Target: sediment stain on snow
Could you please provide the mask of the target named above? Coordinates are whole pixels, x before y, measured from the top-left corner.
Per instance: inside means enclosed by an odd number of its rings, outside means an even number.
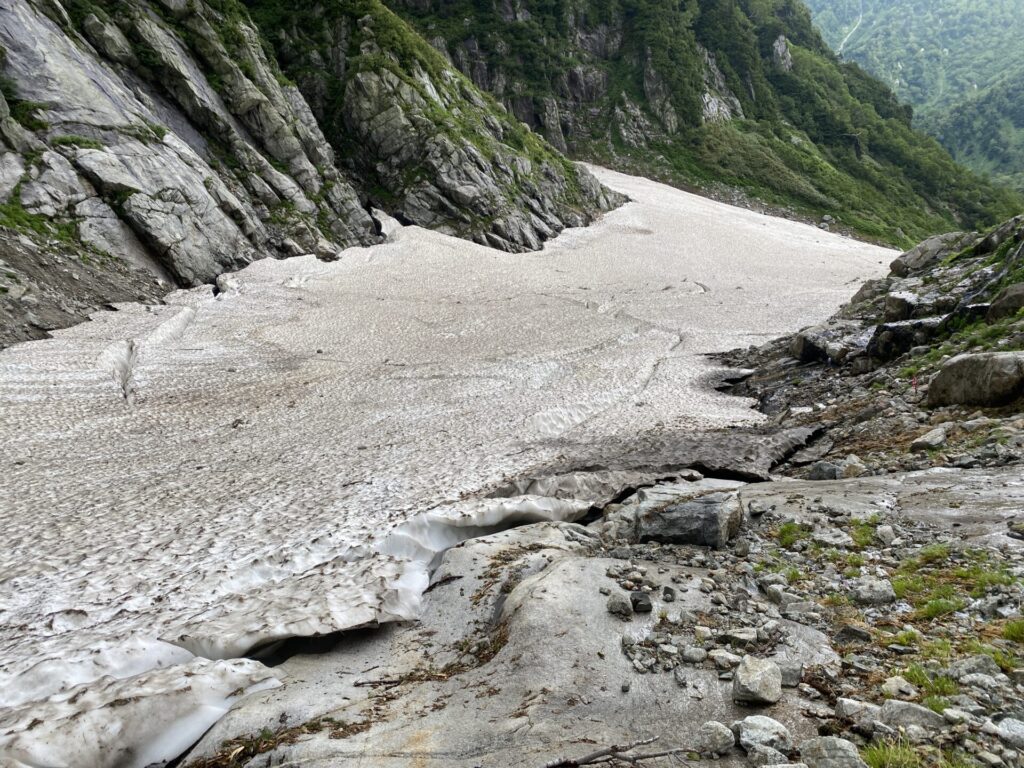
[[[164,306],[127,305],[47,339],[0,352],[1,521],[7,537],[0,561],[0,749],[35,760],[60,733],[60,721],[35,734],[28,727],[38,713],[70,718],[77,700],[95,708],[89,722],[103,720],[104,695],[75,696],[115,688],[122,700],[137,686],[150,706],[134,716],[152,718],[160,684],[180,703],[172,681],[204,658],[228,658],[289,635],[320,633],[414,616],[432,553],[504,515],[525,519],[573,519],[586,505],[529,499],[483,503],[479,497],[561,454],[568,443],[624,438],[658,428],[695,430],[756,421],[748,403],[699,386],[713,369],[700,354],[759,341],[825,318],[863,280],[883,273],[893,253],[804,226],[721,205],[655,183],[597,169],[602,180],[635,200],[588,229],[567,231],[539,254],[507,254],[417,228],[399,229],[389,244],[347,251],[336,264],[305,258],[259,261],[229,279],[219,296],[207,288],[174,293]],[[269,684],[243,659],[208,672],[209,694],[194,700],[208,714],[225,705],[226,692]],[[98,746],[87,764],[79,751],[76,765],[107,765]],[[428,511],[435,525],[409,522]],[[129,364],[109,350],[132,350]]]

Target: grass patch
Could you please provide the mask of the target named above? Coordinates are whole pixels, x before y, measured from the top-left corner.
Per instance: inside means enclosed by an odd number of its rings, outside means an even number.
[[[972,641],[965,646],[965,652],[973,654],[982,654],[990,656],[996,663],[1004,673],[1008,673],[1016,669],[1021,668],[1024,664],[1016,654],[994,646],[976,641]]]
[[[811,531],[809,527],[805,525],[792,522],[788,522],[782,524],[778,530],[776,537],[781,547],[788,549],[800,541],[810,538]]]
[[[867,520],[858,520],[852,521],[849,532],[854,544],[857,549],[863,549],[869,547],[873,542],[875,537],[875,533],[879,520],[875,515]]]
[[[954,613],[962,609],[965,606],[962,600],[947,598],[937,598],[926,601],[918,610],[916,615],[926,620],[933,620],[940,617]]]
[[[104,145],[100,142],[89,138],[72,134],[59,136],[51,140],[51,145],[55,147],[64,146],[73,146],[85,149],[103,149]]]
[[[921,701],[922,705],[941,715],[950,705],[949,699],[939,696],[928,696]]]
[[[861,754],[864,761],[871,768],[920,768],[923,762],[916,751],[907,742],[887,740],[873,743],[863,749]]]
[[[1024,620],[1015,620],[1007,623],[1004,627],[1002,635],[1004,639],[1008,640],[1017,644],[1024,644]]]

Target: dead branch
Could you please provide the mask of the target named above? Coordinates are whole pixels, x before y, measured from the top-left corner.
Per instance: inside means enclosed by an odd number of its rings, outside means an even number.
[[[574,758],[560,758],[547,763],[541,768],[578,768],[582,766],[605,764],[615,761],[625,762],[634,765],[640,765],[642,761],[650,760],[663,757],[674,757],[678,759],[678,756],[689,751],[684,749],[673,749],[656,752],[632,754],[637,748],[648,745],[658,740],[658,736],[622,745],[611,745],[582,756]]]

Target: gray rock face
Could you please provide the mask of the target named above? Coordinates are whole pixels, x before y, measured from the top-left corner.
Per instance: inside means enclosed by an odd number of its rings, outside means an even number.
[[[734,702],[759,705],[776,704],[782,697],[782,675],[779,666],[772,661],[746,656],[735,670],[732,691]]]
[[[997,406],[1010,402],[1024,393],[1024,352],[962,354],[947,362],[930,382],[928,393],[928,405],[932,407],[951,405]]]
[[[801,760],[810,768],[866,768],[866,764],[861,758],[856,746],[852,742],[836,737],[822,737],[802,743],[800,747]]]
[[[677,544],[697,544],[719,549],[725,546],[738,532],[742,516],[741,508],[735,494],[723,493],[713,493],[692,500],[645,512],[638,519],[638,539],[643,542],[652,541]]]
[[[580,226],[624,200],[520,127],[447,68],[429,75],[413,61],[404,80],[385,65],[350,67],[348,59],[360,59],[342,39],[353,31],[339,28],[330,76],[335,78],[344,118],[331,120],[333,142],[360,145],[359,164],[342,169],[305,95],[285,80],[261,42],[261,34],[244,14],[227,17],[201,0],[173,4],[173,22],[140,3],[126,2],[115,17],[96,12],[75,19],[20,0],[5,3],[0,33],[5,73],[23,103],[38,104],[30,123],[0,100],[0,201],[7,201],[16,188],[25,211],[52,220],[55,233],[69,233],[86,258],[112,257],[144,269],[168,285],[195,286],[261,258],[310,254],[333,260],[344,248],[378,242],[377,225],[364,207],[366,189],[374,189],[378,205],[418,223],[509,251],[533,250],[567,226]],[[459,114],[459,131],[437,115]],[[372,22],[358,30],[372,44]],[[310,100],[320,104],[324,95],[310,88]],[[30,227],[22,234],[40,238]]]

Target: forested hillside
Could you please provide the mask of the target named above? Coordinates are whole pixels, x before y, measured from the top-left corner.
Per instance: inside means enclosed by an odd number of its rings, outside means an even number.
[[[946,115],[936,119],[933,125],[934,132],[959,161],[971,167],[989,174],[997,181],[1024,191],[1024,66],[1020,66],[973,98],[954,108]]]
[[[855,61],[888,84],[899,98],[914,106],[916,126],[939,138],[959,161],[1002,182],[1011,182],[1021,190],[1024,161],[1020,95],[1024,85],[1024,3],[1014,0],[983,2],[960,0],[806,0],[825,39],[848,60]]]
[[[889,89],[853,63],[840,63],[813,25],[808,10],[799,0],[588,0],[572,3],[561,0],[391,0],[391,5],[479,86],[489,91],[515,115],[572,155],[684,184],[711,187],[722,183],[740,188],[764,200],[815,215],[829,214],[865,235],[903,244],[921,235],[955,227],[968,227],[1020,209],[1020,200],[961,170],[935,141],[911,130],[911,111],[900,104]],[[271,41],[291,41],[316,29],[309,15],[277,29],[263,27]],[[266,0],[252,0],[254,9],[278,4]]]

